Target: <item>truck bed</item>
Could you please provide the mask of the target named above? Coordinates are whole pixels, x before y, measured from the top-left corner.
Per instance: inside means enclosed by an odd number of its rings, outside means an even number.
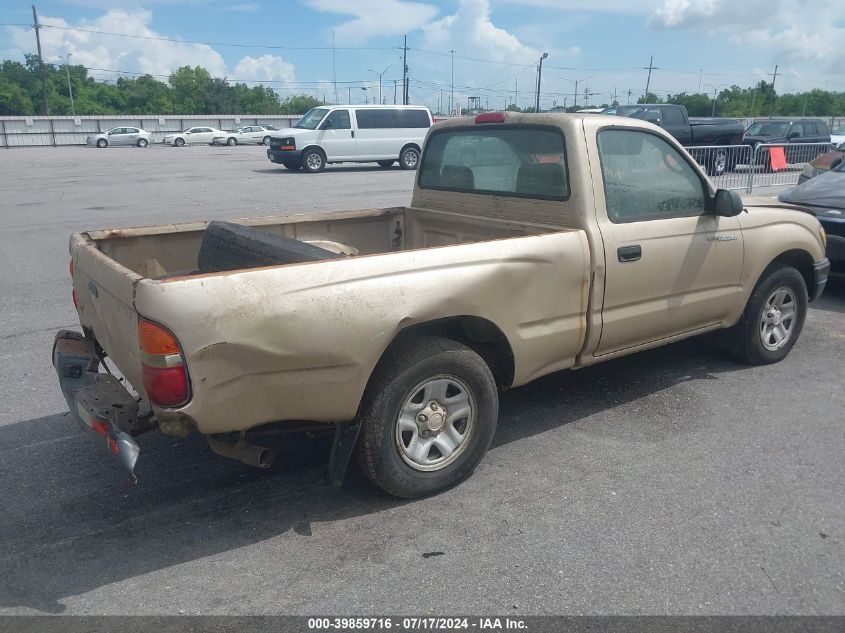
[[[298,240],[341,244],[358,255],[308,262],[207,273],[197,272],[197,260],[206,223],[89,232],[71,237],[71,252],[75,266],[73,278],[82,327],[92,336],[143,398],[144,394],[136,329],[139,315],[167,327],[181,343],[194,397],[177,410],[157,410],[159,420],[186,419],[204,434],[247,429],[268,422],[304,420],[334,422],[353,419],[369,376],[384,350],[402,329],[434,319],[454,318],[479,330],[474,335],[504,337],[514,346],[510,385],[522,384],[539,376],[572,366],[585,341],[591,258],[585,231],[426,209],[401,207],[326,214],[234,220]]]

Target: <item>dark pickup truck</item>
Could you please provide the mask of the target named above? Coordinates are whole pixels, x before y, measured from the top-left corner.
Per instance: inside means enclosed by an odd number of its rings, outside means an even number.
[[[606,108],[602,114],[606,114],[630,117],[650,122],[663,128],[686,147],[741,145],[745,130],[743,125],[736,120],[719,118],[690,118],[684,106],[671,104],[640,104]],[[734,168],[738,158],[735,153],[724,147],[714,150],[690,150],[691,155],[708,170],[709,175],[717,177]]]

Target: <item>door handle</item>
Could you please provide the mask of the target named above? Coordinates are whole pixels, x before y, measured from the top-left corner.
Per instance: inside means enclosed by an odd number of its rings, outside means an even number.
[[[352,130],[351,133],[351,137],[354,138],[355,136],[354,130]]]
[[[640,245],[631,245],[627,246],[619,247],[617,251],[619,262],[628,262],[640,260],[642,255],[642,250]]]

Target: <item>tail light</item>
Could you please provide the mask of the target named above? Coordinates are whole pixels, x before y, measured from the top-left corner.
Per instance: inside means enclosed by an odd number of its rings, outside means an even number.
[[[190,387],[181,347],[174,335],[165,327],[141,318],[138,323],[138,335],[141,352],[142,376],[145,389],[151,402],[161,406],[172,407],[181,405],[187,402],[190,396]]]

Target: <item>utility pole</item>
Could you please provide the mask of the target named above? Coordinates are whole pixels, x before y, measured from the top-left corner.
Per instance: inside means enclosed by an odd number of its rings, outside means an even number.
[[[627,104],[630,104],[631,97],[632,93],[632,91],[629,87],[629,89],[627,92]]]
[[[408,47],[407,46],[407,35],[404,36],[403,53],[403,105],[407,105],[408,97],[408,77],[407,54]]]
[[[650,83],[651,75],[653,70],[657,70],[660,68],[653,66],[653,56],[651,56],[650,61],[649,67],[643,69],[648,70],[648,74],[645,97],[647,101],[650,87]]]
[[[39,64],[41,72],[42,86],[43,114],[48,117],[49,114],[49,108],[47,99],[46,68],[43,61],[40,37],[40,26],[38,19],[35,5],[32,5],[33,18],[37,44],[37,49],[39,60]]]
[[[539,113],[540,109],[540,96],[541,84],[542,66],[543,60],[548,57],[548,53],[544,52],[540,58],[538,66],[537,83],[536,102],[535,113]]]
[[[392,64],[387,67],[380,73],[374,70],[370,69],[369,68],[369,72],[372,72],[378,76],[379,80],[379,98],[378,103],[381,104],[383,103],[382,92],[382,78],[384,74],[386,74],[387,70],[388,70],[394,66]]]
[[[335,33],[332,29],[332,56],[333,76],[334,98],[335,104],[339,103],[338,102],[337,84],[336,77],[336,65],[335,42]]]
[[[451,90],[449,102],[450,111],[450,115],[454,114],[453,108],[454,106],[454,50],[450,50],[451,58]]]
[[[394,91],[393,104],[396,105],[397,101],[397,80],[395,79],[393,80],[394,86]]]
[[[518,108],[518,76],[515,80],[514,101],[514,106]]]
[[[439,94],[438,110],[438,114],[442,114],[443,91],[444,90],[440,89]]]
[[[772,97],[770,109],[769,116],[772,116],[776,100],[776,96],[775,89],[776,81],[778,74],[778,65],[776,65],[774,72],[772,75],[773,79],[772,84]]]
[[[701,92],[702,82],[703,69],[700,69],[699,72],[699,81],[698,94],[702,93]]]
[[[69,58],[73,53],[67,53],[66,60],[66,71],[69,93],[72,111],[72,116],[76,117],[75,116],[75,110],[73,96],[72,87],[69,74]],[[806,106],[806,100],[805,102],[805,108]]]

